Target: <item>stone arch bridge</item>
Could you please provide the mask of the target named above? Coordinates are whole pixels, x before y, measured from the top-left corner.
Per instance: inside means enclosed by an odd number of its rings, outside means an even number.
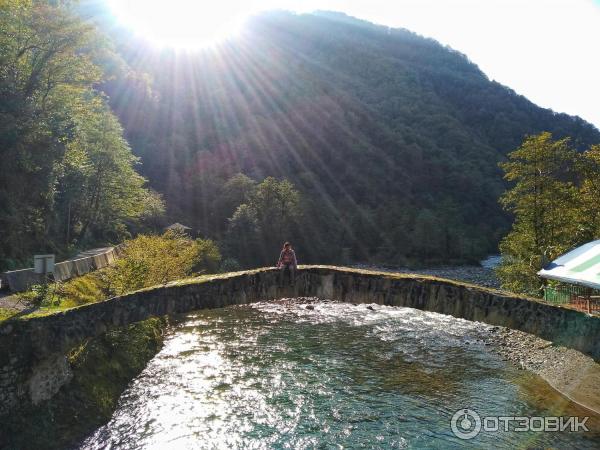
[[[51,397],[68,381],[65,377],[66,353],[86,339],[98,336],[112,328],[125,326],[151,317],[183,313],[206,308],[216,308],[287,297],[315,297],[355,303],[377,303],[386,305],[410,307],[520,330],[580,351],[600,361],[600,319],[577,311],[547,304],[531,299],[462,283],[432,277],[387,273],[328,266],[300,266],[295,286],[278,287],[277,269],[262,269],[188,279],[139,291],[133,293],[42,317],[11,320],[0,325],[0,415],[7,413],[22,401],[34,403]]]

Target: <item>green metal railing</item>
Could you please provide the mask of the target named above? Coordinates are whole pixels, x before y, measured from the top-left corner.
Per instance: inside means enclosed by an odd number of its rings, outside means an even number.
[[[572,298],[578,296],[584,296],[590,290],[584,287],[573,285],[559,285],[557,286],[548,286],[544,287],[544,300],[550,303],[557,304],[561,304],[570,303]]]
[[[561,284],[562,285],[544,286],[544,300],[549,303],[556,304],[562,304],[571,306],[577,309],[592,313],[596,313],[600,312],[600,291],[581,286]]]

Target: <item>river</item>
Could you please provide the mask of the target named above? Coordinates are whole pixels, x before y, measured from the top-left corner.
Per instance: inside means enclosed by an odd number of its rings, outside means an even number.
[[[504,416],[589,416],[588,412],[566,401],[537,376],[516,368],[500,358],[483,340],[492,327],[443,315],[406,308],[344,304],[335,302],[317,302],[310,305],[283,301],[196,312],[171,328],[163,348],[123,394],[111,421],[87,438],[80,449],[306,448],[546,448],[599,448],[598,417],[592,417],[586,424],[590,432],[551,432],[481,431],[473,440],[461,440],[451,431],[451,419],[457,410],[468,408],[483,417]]]

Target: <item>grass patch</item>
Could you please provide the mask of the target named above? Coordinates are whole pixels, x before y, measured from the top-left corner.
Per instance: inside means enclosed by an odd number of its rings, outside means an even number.
[[[62,283],[53,283],[33,286],[30,290],[16,294],[28,307],[31,312],[25,313],[13,308],[0,308],[0,322],[13,318],[28,318],[44,316],[76,307],[105,300],[111,296],[106,286],[103,270],[100,270]]]
[[[13,317],[18,314],[19,311],[16,310],[11,308],[4,308],[0,307],[0,322],[7,320]]]
[[[103,270],[73,279],[63,284],[60,288],[59,294],[61,298],[60,305],[68,308],[101,301],[106,299],[110,294],[108,291],[104,277],[104,271]]]

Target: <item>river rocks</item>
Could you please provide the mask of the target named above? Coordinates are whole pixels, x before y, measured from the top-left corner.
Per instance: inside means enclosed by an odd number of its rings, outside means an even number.
[[[315,309],[311,304],[319,301],[323,302],[328,300],[320,300],[316,297],[297,297],[293,298],[286,297],[271,301],[273,303],[284,306],[307,305],[306,309]],[[310,308],[307,306],[311,306]]]
[[[531,371],[541,377],[554,388],[570,399],[600,414],[600,364],[596,363],[592,358],[572,349],[556,345],[551,342],[521,331],[500,327],[494,327],[485,338],[485,345],[490,345],[504,360],[513,364],[519,369]]]
[[[500,283],[492,267],[474,266],[446,266],[414,270],[406,268],[402,268],[378,267],[366,265],[356,265],[355,267],[363,269],[390,272],[427,275],[459,281],[470,283],[490,288],[499,289]]]
[[[552,346],[552,343],[530,334],[519,331],[506,328],[502,328],[491,332],[493,333],[492,339],[498,352],[502,355],[504,359],[512,362],[520,368],[525,368],[534,372],[538,373],[545,361],[552,359],[548,353],[541,351]]]

